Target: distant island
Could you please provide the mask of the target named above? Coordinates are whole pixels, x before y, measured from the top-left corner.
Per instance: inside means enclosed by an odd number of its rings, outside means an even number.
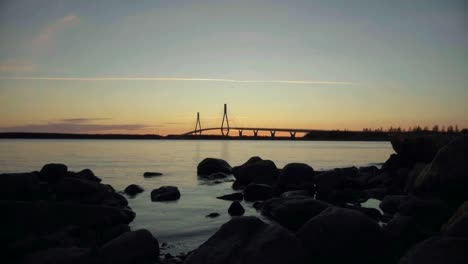
[[[4,132],[0,134],[0,139],[82,139],[117,140],[288,140],[311,141],[390,141],[391,137],[395,135],[435,135],[433,134],[444,135],[468,134],[468,129],[457,130],[439,131],[420,129],[416,129],[405,131],[391,129],[384,131],[380,129],[375,130],[365,129],[362,131],[333,130],[321,130],[306,134],[302,137],[298,137],[292,138],[288,136],[250,136],[246,135],[240,136],[204,135],[169,135],[165,136],[154,134],[85,134],[59,133],[40,133],[18,132]]]

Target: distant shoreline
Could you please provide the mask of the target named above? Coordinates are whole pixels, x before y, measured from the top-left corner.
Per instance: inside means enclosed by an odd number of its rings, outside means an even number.
[[[373,133],[372,135],[364,132],[348,132],[344,131],[340,132],[334,131],[323,131],[314,136],[310,136],[306,135],[302,137],[298,137],[292,138],[288,136],[278,136],[274,137],[266,136],[241,136],[243,137],[235,136],[208,135],[194,136],[186,136],[172,135],[164,136],[153,134],[139,135],[133,134],[81,134],[59,133],[39,133],[17,132],[8,132],[0,133],[0,139],[72,139],[81,140],[86,139],[113,140],[250,140],[255,140],[306,141],[390,141],[390,136],[386,133],[377,134]]]

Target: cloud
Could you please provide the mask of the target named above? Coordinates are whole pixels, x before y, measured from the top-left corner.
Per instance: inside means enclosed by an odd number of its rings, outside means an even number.
[[[95,121],[108,120],[112,119],[110,118],[71,118],[67,119],[63,119],[59,120],[60,122],[69,123],[87,123]]]
[[[35,49],[40,48],[44,48],[49,47],[56,38],[57,34],[58,34],[67,28],[77,25],[80,21],[79,17],[75,15],[67,15],[59,20],[49,24],[42,28],[37,35],[33,38],[32,43],[32,47]]]
[[[77,123],[65,122],[61,122],[42,124],[31,124],[15,126],[5,127],[0,127],[0,131],[5,132],[25,132],[48,133],[97,133],[117,131],[137,131],[145,129],[150,129],[155,127],[142,124],[92,124],[82,123],[81,124],[79,120]]]
[[[55,81],[190,81],[213,82],[219,82],[242,83],[274,83],[297,84],[311,84],[334,85],[357,85],[351,82],[331,81],[298,80],[246,80],[232,79],[210,78],[197,78],[175,77],[0,77],[0,80],[32,80]]]
[[[27,59],[21,59],[17,58],[15,59],[9,59],[0,63],[0,72],[9,72],[7,73],[16,72],[22,73],[27,72],[32,72],[36,70],[37,66],[31,61]]]

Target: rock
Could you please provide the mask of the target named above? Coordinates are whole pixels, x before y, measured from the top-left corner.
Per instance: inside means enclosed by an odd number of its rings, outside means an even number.
[[[379,225],[369,217],[361,213],[353,210],[331,207],[321,212],[319,215],[311,219],[297,231],[297,237],[300,239],[309,255],[309,259],[310,263],[380,263],[387,256],[384,235]]]
[[[272,197],[273,197],[273,187],[270,186],[265,184],[249,184],[244,190],[243,195],[244,193],[244,199],[247,201],[253,201],[266,200]]]
[[[360,212],[370,217],[376,221],[378,222],[379,221],[382,219],[382,213],[377,209],[373,208],[363,207],[359,204],[355,205],[350,205],[346,204],[343,208],[345,208],[355,210]]]
[[[452,206],[456,207],[468,199],[468,176],[468,164],[467,160],[468,154],[468,136],[460,136],[445,146],[438,152],[433,160],[418,176],[414,184],[414,189],[415,193],[425,196],[438,197],[449,203]]]
[[[406,200],[401,203],[398,211],[400,215],[411,216],[415,218],[418,223],[420,229],[427,234],[431,234],[439,231],[441,227],[451,215],[451,211],[449,207],[442,201],[438,199],[423,199],[416,197],[411,196],[410,198]]]
[[[181,195],[177,187],[171,186],[164,186],[159,188],[152,191],[151,194],[151,199],[153,202],[164,201],[174,201],[180,199]]]
[[[332,205],[322,201],[311,198],[303,197],[290,197],[288,198],[274,198],[264,202],[262,208],[262,214],[270,219],[274,220],[287,229],[295,231],[304,225],[307,221],[321,213],[324,210]]]
[[[228,210],[228,213],[232,216],[241,216],[245,213],[245,209],[243,207],[240,203],[239,201],[233,201]]]
[[[380,209],[387,214],[393,215],[393,214],[397,213],[399,209],[401,204],[405,201],[409,199],[409,197],[405,195],[387,195],[382,201],[379,205]]]
[[[43,166],[40,172],[40,174],[41,180],[45,181],[49,183],[55,183],[57,182],[66,176],[67,176],[68,167],[63,164],[59,164],[51,163]]]
[[[468,245],[468,239],[464,238],[440,237],[434,237],[420,243],[408,251],[408,253],[401,259],[400,264],[446,264],[444,263],[459,264],[468,263],[468,255],[467,251]]]
[[[391,142],[392,146],[395,151],[401,158],[401,159],[412,163],[423,162],[429,162],[433,159],[437,152],[443,145],[443,141],[436,137],[430,136],[419,136],[415,137],[392,137]]]
[[[202,161],[198,164],[197,171],[198,175],[208,175],[219,172],[230,174],[232,170],[232,167],[225,161],[221,159],[209,158],[207,158]]]
[[[329,202],[336,204],[353,203],[362,203],[368,200],[369,197],[368,197],[364,191],[350,189],[346,188],[347,189],[338,190],[334,190],[330,192],[326,200]]]
[[[216,218],[220,216],[220,214],[218,213],[212,213],[205,216],[208,218]]]
[[[376,188],[368,189],[364,191],[366,193],[367,197],[379,200],[382,200],[387,196],[388,192],[387,188],[381,187],[380,188]]]
[[[34,173],[14,173],[10,174],[0,174],[1,189],[0,194],[0,199],[5,200],[34,200],[39,199],[45,195],[42,190],[38,175]]]
[[[297,190],[295,191],[291,191],[285,192],[281,194],[281,198],[299,197],[307,197],[311,198],[311,194],[307,191],[303,190]]]
[[[278,186],[285,188],[289,186],[296,186],[292,189],[301,189],[301,186],[308,184],[313,184],[314,180],[315,172],[313,168],[306,164],[302,163],[290,163],[285,166],[282,171],[279,177],[278,182]]]
[[[25,257],[18,263],[23,264],[67,264],[71,263],[75,264],[87,264],[92,262],[91,253],[90,249],[84,248],[71,247],[69,248],[50,248],[43,250],[35,252]]]
[[[143,192],[145,190],[140,186],[135,184],[131,184],[125,188],[124,193],[130,196],[134,196],[138,194]]]
[[[99,251],[99,256],[104,264],[110,263],[115,264],[140,263],[155,263],[159,256],[159,244],[156,238],[155,239],[148,230],[143,229],[131,232],[127,232],[105,244]]]
[[[207,175],[199,175],[199,177],[206,180],[210,180],[225,179],[229,177],[226,173],[218,172]]]
[[[89,169],[85,169],[83,170],[78,172],[74,172],[68,171],[67,174],[68,177],[74,177],[79,178],[83,180],[91,181],[96,182],[98,183],[102,181],[99,177],[95,176],[95,174]]]
[[[304,253],[299,242],[295,236],[279,226],[267,224],[255,217],[240,217],[233,219],[224,225],[207,241],[186,258],[184,264],[197,264],[201,263],[208,264],[222,264],[226,263],[233,264],[256,264],[260,263],[269,264],[282,264],[287,263],[304,264]]]
[[[408,250],[410,248],[420,241],[425,239],[427,236],[420,232],[417,221],[414,217],[406,216],[402,216],[398,215],[392,219],[385,225],[383,226],[383,230],[386,237],[389,242],[389,247],[391,254],[393,257],[392,262],[396,263]]]
[[[445,236],[459,237],[463,237],[468,238],[468,201],[467,201],[461,205],[452,216],[444,225],[442,228],[442,234],[447,235]]]
[[[252,159],[240,166],[234,167],[232,171],[236,179],[240,184],[244,184],[246,185],[250,183],[268,184],[272,185],[276,183],[279,175],[279,171],[274,162],[270,160],[264,160]]]
[[[396,154],[391,154],[391,155],[387,161],[382,165],[382,171],[393,172],[395,172],[400,168],[407,165],[403,159],[402,161],[402,157]]]
[[[424,163],[416,163],[413,167],[407,178],[406,185],[405,183],[404,193],[409,194],[407,193],[412,193],[414,192],[414,188],[415,182],[420,173],[423,171],[428,164]]]
[[[241,190],[245,189],[245,187],[249,184],[242,183],[237,180],[235,180],[232,185],[232,189],[238,191],[236,190]]]
[[[334,170],[333,170],[322,172],[316,175],[315,180],[316,188],[318,197],[324,197],[326,198],[330,192],[334,190],[343,188],[345,186],[346,182],[346,177],[340,170],[336,169]]]
[[[163,175],[163,173],[155,172],[145,172],[143,176],[146,178],[149,178],[161,176]]]
[[[242,201],[243,199],[243,194],[241,193],[235,193],[231,194],[225,195],[218,197],[216,198],[218,199],[232,201]]]

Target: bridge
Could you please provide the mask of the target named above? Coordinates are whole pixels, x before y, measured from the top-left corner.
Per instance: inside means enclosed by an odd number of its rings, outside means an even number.
[[[223,136],[228,136],[231,130],[237,131],[239,136],[242,137],[244,131],[249,131],[253,132],[254,137],[257,137],[259,131],[265,132],[269,132],[271,137],[274,138],[277,132],[285,132],[289,133],[291,138],[294,139],[297,133],[304,133],[317,132],[321,130],[308,129],[286,128],[273,128],[251,127],[238,127],[240,126],[231,127],[229,123],[229,119],[227,113],[227,104],[224,104],[224,113],[222,122],[220,127],[202,128],[201,126],[200,115],[201,114],[197,113],[197,119],[195,129],[189,132],[183,134],[180,136],[195,135],[202,135],[202,132],[211,131],[220,131]]]

